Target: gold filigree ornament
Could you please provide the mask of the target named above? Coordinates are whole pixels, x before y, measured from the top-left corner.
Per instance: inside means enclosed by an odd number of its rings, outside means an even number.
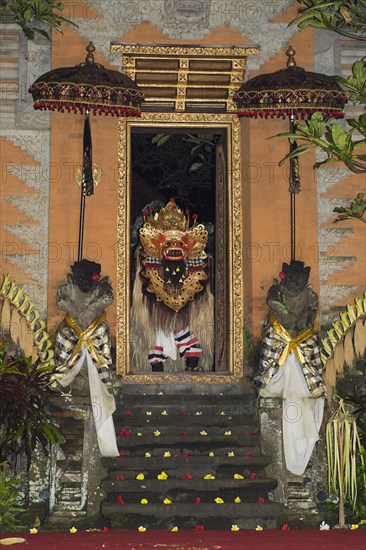
[[[172,198],[169,203],[158,212],[150,216],[146,216],[144,225],[140,230],[140,238],[144,254],[142,275],[149,280],[147,291],[156,295],[157,302],[162,302],[168,307],[176,312],[183,308],[189,301],[193,301],[196,294],[205,288],[200,282],[208,279],[205,269],[206,265],[204,261],[207,257],[205,250],[209,234],[202,224],[196,226],[196,218],[190,228],[189,214],[186,216]],[[197,262],[192,269],[189,264],[189,260]]]
[[[102,174],[102,172],[101,168],[99,164],[93,162],[92,165],[92,172],[93,176],[94,186],[97,186],[100,182]],[[81,186],[82,180],[82,169],[81,165],[77,165],[74,169],[74,180],[79,187]]]

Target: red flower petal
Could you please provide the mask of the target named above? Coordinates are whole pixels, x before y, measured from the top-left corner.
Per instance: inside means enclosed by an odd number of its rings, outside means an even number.
[[[201,503],[201,498],[199,497],[197,497],[194,501],[196,504]]]
[[[125,457],[125,452],[124,451],[120,451],[119,454],[120,457]]]
[[[125,479],[124,475],[120,474],[121,475],[117,475],[116,479],[120,481],[122,480],[126,480]]]
[[[259,497],[257,502],[260,503],[264,503],[265,501],[266,500],[262,497]]]
[[[185,437],[186,435],[187,437],[187,432],[181,432],[181,436]]]
[[[250,431],[245,434],[248,436],[254,436],[255,435],[254,432],[253,432]]]
[[[283,524],[281,528],[282,530],[289,531],[290,529],[289,525],[287,524]]]
[[[192,475],[188,473],[187,473],[181,478],[184,479],[188,480],[192,479]]]
[[[183,411],[179,414],[183,416],[187,416],[189,414],[187,413],[189,412]]]
[[[125,416],[132,416],[132,412],[130,410],[126,410],[128,411],[125,411]]]
[[[252,452],[248,452],[247,451],[246,456],[249,456],[247,457],[253,456],[253,453]]]
[[[195,530],[198,531],[203,531],[205,529],[204,525],[196,525]]]
[[[126,428],[122,428],[119,433],[120,436],[129,436],[131,435],[131,431],[127,430]]]
[[[189,457],[187,456],[192,456],[190,452],[189,453],[188,451],[184,453],[184,456]]]
[[[102,532],[104,532],[105,533],[110,531],[111,530],[107,527],[103,527]]]
[[[250,476],[251,479],[256,479],[257,478],[257,474],[255,473],[251,473]]]
[[[117,503],[121,505],[124,504],[125,504],[125,503],[121,495],[119,495],[116,500]]]

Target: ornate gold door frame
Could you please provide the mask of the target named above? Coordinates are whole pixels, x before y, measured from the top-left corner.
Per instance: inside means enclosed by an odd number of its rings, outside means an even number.
[[[119,119],[119,169],[117,251],[117,325],[116,332],[117,354],[117,374],[123,377],[123,383],[190,383],[194,382],[207,383],[236,383],[243,375],[244,352],[243,347],[243,293],[242,270],[242,205],[240,149],[240,125],[236,115],[224,114],[148,113],[143,113],[140,119]],[[168,129],[182,129],[199,130],[204,128],[212,130],[225,131],[227,140],[227,165],[226,170],[227,192],[227,253],[226,260],[228,264],[227,275],[229,312],[228,317],[226,355],[228,366],[228,372],[196,373],[147,373],[135,374],[130,371],[130,311],[131,307],[130,284],[130,215],[131,193],[131,143],[133,131],[139,128],[149,128],[161,133]]]

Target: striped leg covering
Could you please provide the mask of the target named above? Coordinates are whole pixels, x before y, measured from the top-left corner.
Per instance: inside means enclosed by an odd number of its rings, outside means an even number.
[[[194,335],[190,330],[189,325],[182,330],[178,331],[174,331],[174,336],[179,352],[180,356],[186,360],[190,357],[195,357],[199,358],[202,352],[200,345],[197,339]]]
[[[152,366],[156,365],[160,363],[164,364],[167,358],[167,357],[163,352],[163,347],[157,345],[149,352],[148,357],[148,361],[151,365]]]

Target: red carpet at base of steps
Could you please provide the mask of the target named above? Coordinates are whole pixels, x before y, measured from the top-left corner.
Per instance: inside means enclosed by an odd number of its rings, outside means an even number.
[[[10,533],[0,535],[0,540],[9,537],[20,537],[26,539],[26,543],[7,546],[12,549],[37,550],[148,550],[156,549],[161,550],[329,550],[366,550],[366,529],[348,530],[331,530],[327,531],[313,530],[297,530],[283,531],[275,529],[263,531],[210,531],[200,532],[187,530],[178,532],[162,531],[150,531],[142,532],[125,530],[102,532],[78,532],[73,534],[66,532],[40,532],[36,534],[22,533],[16,534]],[[0,548],[7,548],[0,544]]]

